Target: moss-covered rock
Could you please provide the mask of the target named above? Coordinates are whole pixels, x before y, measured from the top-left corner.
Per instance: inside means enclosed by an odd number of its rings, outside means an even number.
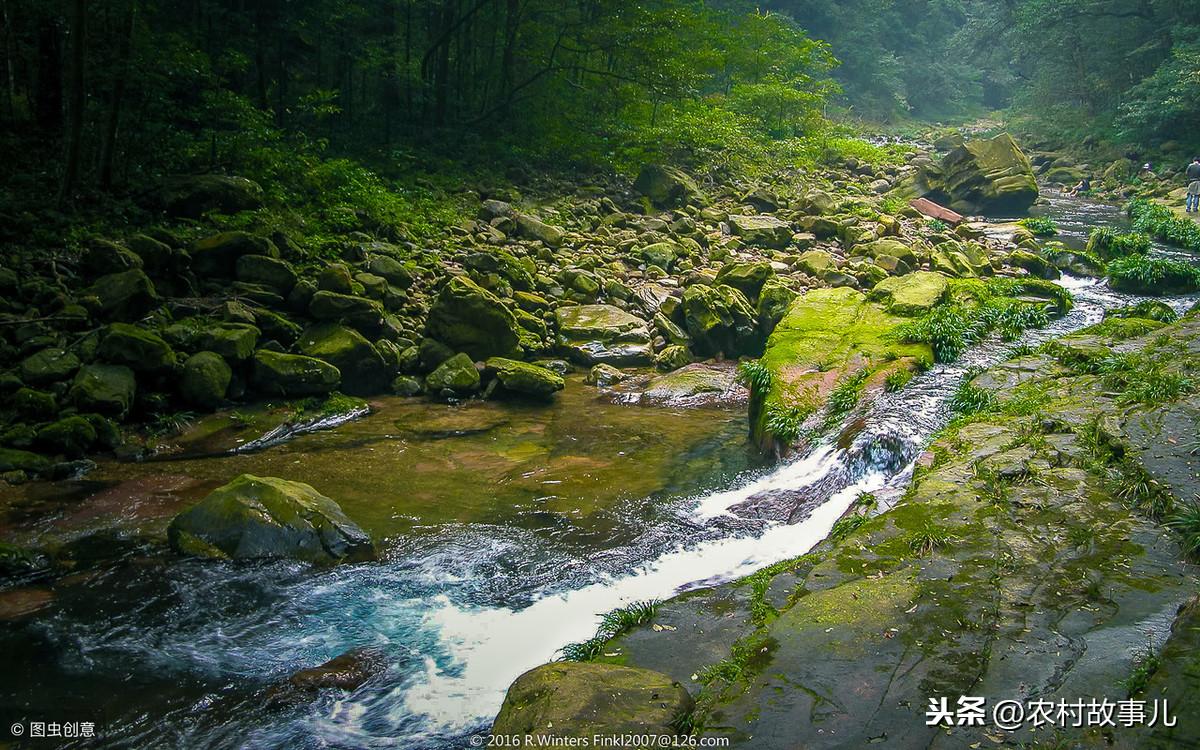
[[[172,177],[165,181],[157,197],[157,201],[170,215],[196,219],[211,211],[231,214],[256,208],[262,205],[263,193],[261,186],[253,181],[243,177],[210,174],[206,175]]]
[[[757,313],[743,294],[736,289],[725,285],[715,286],[697,284],[690,287],[684,292],[682,305],[687,332],[693,341],[692,348],[699,356],[714,356],[721,353],[728,357],[734,357],[744,354],[756,354],[762,349],[763,337],[758,326]]]
[[[993,138],[972,140],[947,155],[934,182],[937,190],[951,198],[950,207],[960,213],[969,214],[988,212],[1019,212],[1031,207],[1039,195],[1036,178],[1029,160],[1009,134],[1001,134]]]
[[[159,300],[154,284],[141,269],[131,269],[126,271],[103,276],[96,280],[85,294],[98,299],[99,313],[106,319],[129,322],[138,319],[156,306]]]
[[[924,314],[946,298],[950,286],[945,276],[937,272],[917,271],[903,276],[890,277],[879,282],[872,291],[871,298],[881,300],[889,311],[898,315],[915,316]]]
[[[77,374],[68,393],[68,399],[82,411],[96,412],[122,419],[128,414],[136,393],[136,380],[133,371],[128,367],[120,365],[93,364],[82,367]]]
[[[280,252],[268,239],[241,231],[222,232],[194,242],[191,252],[193,270],[202,277],[235,278],[238,260],[243,256],[256,255],[277,258]]]
[[[473,358],[484,359],[493,356],[510,356],[516,352],[520,338],[519,326],[512,312],[493,294],[466,277],[454,277],[442,288],[428,315],[426,330],[427,335],[458,351],[464,352]]]
[[[97,432],[89,421],[80,416],[69,416],[38,429],[36,443],[42,450],[50,454],[60,454],[70,458],[81,458],[97,443]]]
[[[233,363],[245,361],[253,355],[260,336],[260,330],[255,326],[243,323],[223,323],[205,326],[196,338],[196,345],[203,350],[214,352]]]
[[[816,278],[821,278],[827,271],[836,269],[838,264],[833,255],[824,250],[810,250],[800,255],[795,264],[795,269]]]
[[[93,240],[86,247],[81,258],[81,270],[90,277],[96,277],[108,274],[143,268],[143,261],[141,257],[124,246],[105,240]]]
[[[513,393],[540,398],[547,398],[564,388],[565,382],[561,376],[545,368],[536,365],[504,358],[489,358],[485,363],[486,372],[497,379],[505,390]]]
[[[184,362],[179,382],[180,394],[188,404],[207,410],[215,409],[224,401],[232,378],[232,370],[220,354],[209,351],[202,351],[191,356]]]
[[[240,256],[236,261],[235,268],[237,279],[244,282],[259,284],[269,287],[283,296],[287,296],[293,288],[297,280],[297,274],[288,262],[266,255],[249,254]]]
[[[379,351],[364,337],[353,329],[334,323],[322,323],[307,329],[299,338],[299,348],[304,355],[316,358],[335,366],[341,373],[341,390],[353,395],[368,395],[381,392],[389,385],[393,373],[389,372]]]
[[[169,526],[168,537],[173,548],[183,554],[205,557],[238,559],[285,558],[321,564],[370,560],[375,557],[374,546],[366,533],[347,517],[337,503],[306,484],[275,478],[244,474],[209,494],[203,501],[175,517]]]
[[[286,396],[320,395],[329,393],[337,388],[341,380],[341,374],[337,367],[313,357],[263,350],[259,350],[253,358],[252,383],[255,389],[264,394]]]
[[[492,729],[494,736],[530,736],[548,742],[559,738],[590,739],[597,736],[647,736],[652,742],[644,747],[654,747],[659,737],[675,737],[679,724],[691,713],[693,701],[685,688],[672,678],[658,672],[614,665],[572,662],[556,662],[535,668],[517,678],[510,687]]]
[[[99,345],[98,356],[104,361],[118,365],[124,365],[138,372],[159,372],[169,370],[176,365],[176,356],[170,345],[155,333],[147,329],[124,323],[113,323],[106,329]]]
[[[728,220],[731,230],[747,244],[767,248],[782,249],[790,244],[793,233],[790,224],[774,216],[766,215],[747,216],[743,215],[731,215]]]
[[[691,363],[694,358],[691,352],[685,345],[673,344],[665,347],[655,355],[654,361],[656,369],[665,372],[675,371]]]
[[[652,354],[650,343],[649,323],[612,305],[579,305],[559,307],[555,312],[558,335],[558,345],[563,355],[583,365],[609,364],[618,366],[629,365],[646,365],[651,362]]]
[[[524,214],[519,214],[515,217],[518,230],[521,236],[531,239],[539,240],[549,247],[556,248],[561,246],[565,238],[565,232],[560,228],[546,223],[532,216]]]
[[[36,475],[49,469],[52,463],[48,458],[33,452],[8,448],[0,448],[0,473],[17,472],[23,472],[30,475]]]
[[[701,192],[695,181],[683,171],[675,167],[660,165],[644,165],[634,183],[634,189],[649,199],[653,204],[665,208],[673,208],[693,202],[701,198]]]
[[[401,289],[407,289],[414,283],[414,268],[386,255],[378,255],[370,258],[367,267],[369,272],[385,279],[393,287]]]
[[[738,290],[750,300],[757,300],[765,283],[775,275],[775,271],[769,263],[762,261],[750,263],[745,262],[733,263],[726,263],[719,271],[715,281],[717,285],[728,285]]]
[[[51,347],[37,352],[23,360],[17,368],[18,374],[23,382],[32,385],[45,385],[69,379],[79,368],[81,363],[78,357],[71,352],[57,347]]]
[[[896,269],[902,274],[920,267],[920,260],[910,245],[892,238],[884,238],[856,245],[851,250],[851,255],[876,259],[891,257],[897,259],[902,265]]]
[[[58,412],[56,396],[52,393],[26,387],[22,387],[12,394],[9,405],[19,417],[41,420],[54,416]]]
[[[1055,266],[1039,254],[1024,250],[1017,250],[1010,253],[1007,260],[1010,265],[1023,269],[1036,278],[1051,280],[1060,278],[1061,274]]]
[[[481,377],[471,357],[464,353],[459,353],[443,362],[431,373],[425,379],[426,388],[432,393],[439,394],[447,391],[457,395],[464,395],[473,393],[479,390],[481,383]]]

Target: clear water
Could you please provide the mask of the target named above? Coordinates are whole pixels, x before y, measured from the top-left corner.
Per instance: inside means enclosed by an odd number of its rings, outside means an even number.
[[[657,598],[739,577],[769,563],[804,553],[823,537],[860,491],[873,491],[886,503],[900,495],[926,442],[948,419],[946,402],[967,368],[1000,362],[1011,347],[987,341],[957,363],[935,367],[898,393],[886,395],[824,444],[771,469],[754,469],[744,456],[744,411],[643,410],[639,407],[567,402],[556,412],[510,418],[500,427],[428,444],[383,427],[379,412],[364,421],[252,455],[174,464],[102,467],[101,473],[136,496],[139,477],[190,474],[174,495],[129,522],[151,527],[200,490],[236,470],[336,472],[329,492],[387,542],[384,563],[315,570],[292,564],[243,565],[131,562],[59,587],[53,607],[20,625],[0,627],[0,649],[8,663],[0,693],[0,705],[103,707],[108,721],[107,746],[165,748],[462,748],[465,735],[486,729],[513,677],[555,656],[562,644],[590,637],[602,612],[635,600]],[[295,671],[359,646],[375,646],[390,655],[390,669],[355,692],[285,709],[266,708],[261,690]],[[1036,343],[1098,322],[1105,309],[1137,301],[1090,280],[1063,279],[1077,299],[1072,313],[1043,330],[1029,333],[1025,343]],[[1118,220],[1117,210],[1090,202],[1052,200],[1048,209],[1066,230],[1084,237],[1090,225]],[[564,481],[588,472],[596,481],[555,493],[517,482],[554,458]],[[52,523],[22,527],[31,533],[48,533],[73,515],[62,509]],[[642,452],[627,462],[619,454],[630,439]],[[459,450],[476,458],[460,468],[451,465]],[[366,449],[393,457],[359,462]],[[550,510],[539,506],[540,499],[554,495],[559,503]],[[570,505],[585,500],[591,510],[573,514]],[[1182,311],[1194,301],[1168,300]],[[566,394],[590,392],[574,382]]]

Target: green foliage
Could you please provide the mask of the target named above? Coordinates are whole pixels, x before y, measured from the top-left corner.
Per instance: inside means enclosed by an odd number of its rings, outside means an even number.
[[[915,554],[921,557],[927,556],[938,550],[948,548],[956,539],[945,530],[928,522],[925,526],[908,534],[906,540],[908,548]]]
[[[1119,683],[1127,690],[1127,697],[1132,698],[1145,692],[1151,678],[1161,666],[1161,656],[1150,642],[1137,658],[1129,677]]]
[[[925,222],[929,229],[936,233],[942,233],[947,231],[949,227],[945,222],[939,219],[929,219]]]
[[[1035,236],[1053,236],[1058,234],[1058,228],[1056,223],[1049,217],[1039,216],[1022,219],[1018,223],[1031,231]]]
[[[766,415],[765,426],[767,432],[783,443],[792,444],[798,442],[805,434],[805,423],[812,413],[813,409],[793,406],[789,407],[778,404],[771,404],[768,408]]]
[[[863,369],[841,379],[829,394],[825,423],[828,428],[840,422],[858,403],[865,383],[871,374],[869,370]]]
[[[1108,260],[1133,255],[1145,255],[1149,253],[1152,243],[1150,236],[1142,232],[1135,232],[1121,233],[1109,227],[1099,227],[1092,230],[1088,244],[1088,250],[1098,255],[1101,259]]]
[[[1189,501],[1176,504],[1166,523],[1167,526],[1179,534],[1185,553],[1194,558],[1200,558],[1200,495]]]
[[[994,410],[996,405],[995,395],[993,391],[972,385],[968,379],[964,379],[950,400],[949,405],[956,415],[967,417],[977,414]]]
[[[868,519],[867,515],[855,514],[843,517],[834,523],[829,536],[830,540],[836,544],[847,537],[866,523]]]
[[[1163,242],[1194,251],[1200,251],[1200,225],[1188,218],[1179,217],[1168,208],[1143,198],[1132,200],[1126,209],[1136,231],[1143,232]]]
[[[913,377],[912,371],[905,369],[898,369],[888,373],[885,379],[885,389],[889,392],[895,392],[901,390],[910,382]]]
[[[753,393],[764,394],[770,390],[773,379],[770,369],[760,360],[748,360],[740,363],[738,367],[738,377],[741,382],[749,387]]]
[[[588,661],[602,654],[607,643],[614,638],[636,627],[651,621],[662,603],[656,600],[634,602],[624,607],[620,607],[602,615],[601,622],[594,636],[585,641],[568,644],[561,649],[564,661]]]
[[[1178,293],[1186,293],[1200,289],[1200,267],[1172,259],[1143,256],[1127,256],[1113,261],[1108,265],[1109,283],[1114,289],[1131,293],[1156,295]]]
[[[891,195],[884,198],[880,205],[881,211],[886,214],[893,215],[898,215],[908,207],[907,201],[898,196]]]
[[[1175,401],[1184,395],[1193,392],[1196,387],[1196,379],[1170,368],[1161,356],[1139,352],[1129,352],[1110,355],[1100,360],[1095,366],[1095,370],[1102,376],[1105,386],[1119,393],[1122,402],[1153,405]]]

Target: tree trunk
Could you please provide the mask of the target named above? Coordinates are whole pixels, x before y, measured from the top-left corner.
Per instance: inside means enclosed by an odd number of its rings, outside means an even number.
[[[40,131],[47,136],[56,136],[61,132],[63,121],[63,91],[61,47],[61,31],[58,18],[47,15],[41,20],[38,30],[38,52],[37,75],[34,91],[35,102],[34,109],[35,120]]]
[[[108,118],[101,154],[99,173],[99,184],[102,190],[108,190],[112,184],[113,164],[121,112],[129,70],[129,60],[135,26],[137,7],[137,0],[130,0],[124,22],[124,29],[119,43],[118,60]]]
[[[4,27],[6,105],[7,113],[10,119],[15,118],[15,106],[16,94],[11,25],[7,0],[0,0],[0,9],[2,13],[1,17]]]
[[[69,115],[66,156],[64,171],[58,202],[63,205],[71,201],[76,187],[81,159],[84,111],[86,101],[84,77],[87,6],[87,0],[72,0],[70,28],[70,64]]]

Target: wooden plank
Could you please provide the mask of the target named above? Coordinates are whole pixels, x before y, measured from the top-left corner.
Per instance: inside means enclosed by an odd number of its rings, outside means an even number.
[[[951,210],[925,198],[919,198],[910,201],[910,206],[919,212],[926,216],[943,221],[952,226],[957,225],[965,220],[963,216]]]

